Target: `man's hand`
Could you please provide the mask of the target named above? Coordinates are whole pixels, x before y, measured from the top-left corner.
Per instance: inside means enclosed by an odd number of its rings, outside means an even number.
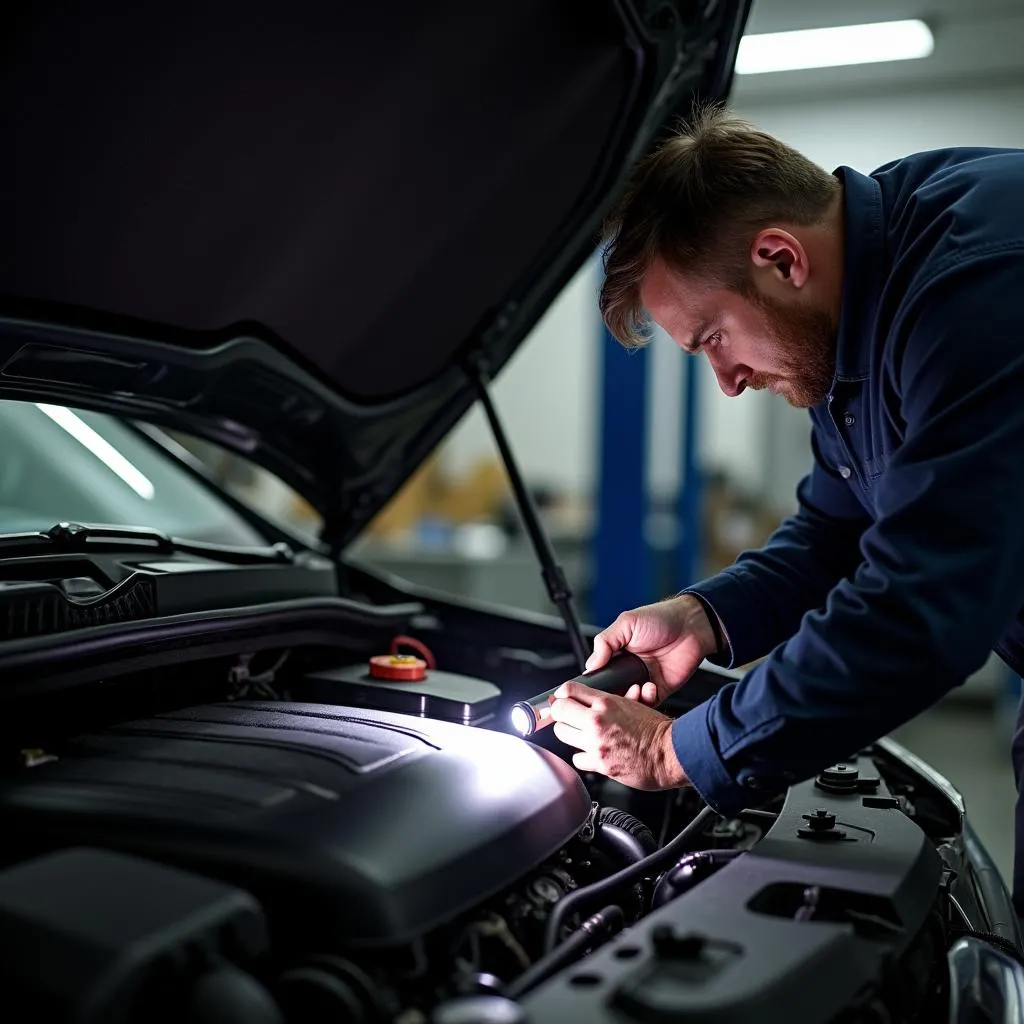
[[[603,693],[579,683],[567,682],[556,691],[551,707],[555,735],[564,742],[579,749],[573,756],[573,763],[579,770],[597,772],[633,788],[644,790],[661,790],[685,785],[689,782],[676,756],[671,737],[672,719],[633,700]]]
[[[640,686],[634,686],[625,694],[628,699],[655,707],[686,682],[702,661],[716,651],[715,636],[701,602],[691,595],[679,597],[624,612],[608,627],[595,637],[593,652],[585,665],[588,672],[602,667],[616,651],[627,650],[641,657],[649,668],[651,681]]]

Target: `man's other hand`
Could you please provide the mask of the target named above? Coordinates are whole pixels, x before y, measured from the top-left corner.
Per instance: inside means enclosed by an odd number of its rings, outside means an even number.
[[[555,734],[561,741],[581,751],[573,755],[573,763],[579,770],[596,772],[636,789],[659,790],[687,785],[688,780],[676,756],[671,737],[672,719],[633,700],[603,693],[579,683],[567,682],[557,690],[551,704]]]
[[[627,650],[641,657],[648,666],[651,681],[640,686],[632,686],[625,697],[654,707],[685,683],[705,658],[715,653],[716,647],[715,635],[701,602],[691,594],[622,612],[613,623],[595,637],[593,652],[586,664],[586,670],[591,671],[604,666],[616,651]]]

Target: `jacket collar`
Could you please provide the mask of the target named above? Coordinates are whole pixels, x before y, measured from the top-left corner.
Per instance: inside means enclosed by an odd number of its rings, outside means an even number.
[[[832,172],[844,184],[844,260],[842,298],[837,343],[836,381],[867,378],[870,368],[870,349],[869,340],[875,321],[885,280],[885,254],[884,219],[881,190],[877,180],[843,165]]]

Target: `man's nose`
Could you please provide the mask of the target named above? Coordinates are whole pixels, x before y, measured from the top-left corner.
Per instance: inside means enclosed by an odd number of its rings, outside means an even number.
[[[721,390],[728,397],[736,397],[745,390],[747,379],[751,373],[750,368],[740,364],[733,364],[717,358],[710,360]]]

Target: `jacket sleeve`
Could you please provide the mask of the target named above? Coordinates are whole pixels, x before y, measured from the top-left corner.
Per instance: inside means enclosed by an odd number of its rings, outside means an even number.
[[[732,566],[682,592],[694,594],[717,615],[723,626],[727,648],[709,661],[731,668],[759,659],[796,632],[803,614],[824,604],[827,594],[841,579],[853,573],[861,559],[858,542],[871,520],[847,483],[822,454],[818,441],[819,424],[812,431],[813,467],[797,488],[798,511],[779,526],[762,549],[744,552]]]
[[[824,606],[805,615],[796,634],[744,677],[674,722],[673,739],[681,763],[700,794],[721,813],[734,813],[756,793],[758,800],[847,756],[921,712],[979,668],[1024,603],[1024,319],[1018,299],[1024,289],[1024,251],[1004,248],[946,261],[915,296],[903,304],[891,343],[885,386],[893,395],[893,414],[903,417],[903,441],[874,487],[877,517],[862,538],[860,567],[832,589]]]

